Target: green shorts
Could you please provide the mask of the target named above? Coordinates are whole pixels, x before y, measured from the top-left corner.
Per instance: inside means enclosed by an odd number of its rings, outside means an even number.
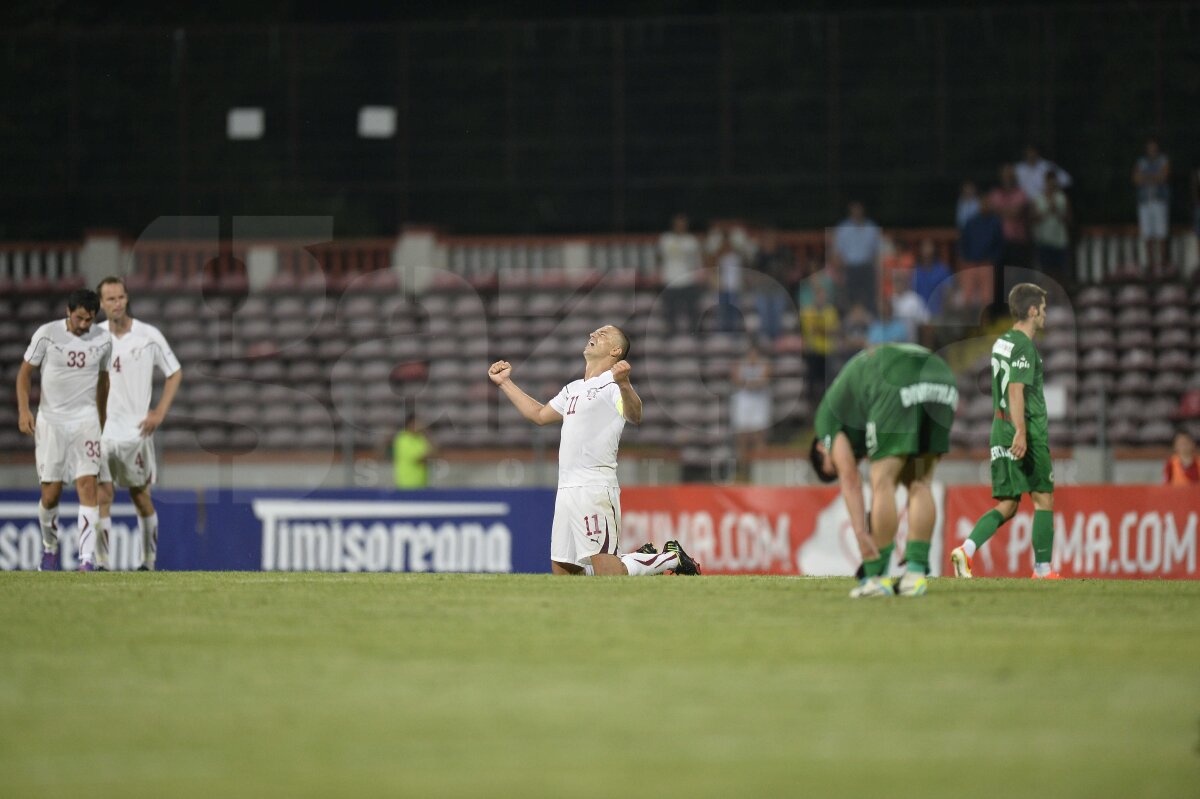
[[[991,466],[992,496],[997,499],[1016,498],[1030,492],[1047,493],[1054,493],[1053,465],[1048,445],[1046,441],[1033,441],[1028,443],[1026,455],[1019,461],[1013,458],[1006,446],[991,446]]]
[[[943,454],[949,451],[951,428],[954,420],[957,397],[956,386],[952,382],[939,384],[922,383],[901,389],[884,392],[874,401],[868,412],[867,435],[867,453],[872,461],[895,456],[905,457],[920,454]],[[920,401],[921,397],[931,397],[931,392],[942,396]],[[906,393],[909,388],[915,393]],[[945,390],[939,393],[939,386]]]

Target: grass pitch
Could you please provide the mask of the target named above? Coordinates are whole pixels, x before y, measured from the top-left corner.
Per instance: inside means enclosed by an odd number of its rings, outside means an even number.
[[[1200,583],[938,579],[924,598],[850,601],[848,579],[729,578],[573,579],[544,576],[255,574],[251,573],[58,574],[0,573],[0,794],[13,797],[440,796],[912,796],[1181,797],[1200,792]]]

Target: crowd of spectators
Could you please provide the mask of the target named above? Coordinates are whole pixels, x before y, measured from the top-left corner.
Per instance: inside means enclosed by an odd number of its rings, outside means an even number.
[[[784,323],[788,314],[796,314],[811,403],[815,406],[843,363],[867,345],[891,342],[913,342],[936,348],[983,324],[1003,288],[1005,266],[1037,270],[1060,296],[1072,290],[1071,235],[1074,214],[1068,192],[1073,177],[1031,145],[1019,161],[999,165],[994,186],[964,180],[953,212],[958,235],[954,253],[947,252],[945,239],[892,240],[870,216],[864,201],[848,202],[846,216],[827,233],[824,263],[799,263],[797,251],[772,230],[754,231],[739,223],[718,223],[701,236],[689,231],[687,218],[680,214],[660,242],[668,326],[673,333],[681,316],[693,331],[701,324],[701,298],[710,292],[716,299],[711,329],[723,331],[743,330],[745,313],[753,308],[757,321],[751,350],[733,376],[740,408],[750,407],[762,356],[792,325]],[[1151,276],[1166,268],[1170,161],[1152,138],[1131,172],[1145,263]],[[1200,236],[1200,172],[1189,175]],[[742,418],[738,434],[744,439],[755,421]]]

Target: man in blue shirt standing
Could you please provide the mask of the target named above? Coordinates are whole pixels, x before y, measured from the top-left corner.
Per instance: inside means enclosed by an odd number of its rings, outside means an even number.
[[[847,307],[860,303],[874,314],[877,308],[878,289],[877,284],[877,266],[881,240],[880,228],[866,216],[862,202],[855,201],[850,203],[848,210],[849,216],[834,230],[833,249],[836,262],[841,269],[844,282],[844,299],[839,305]]]
[[[1157,140],[1151,137],[1146,143],[1146,154],[1136,161],[1132,174],[1132,181],[1136,188],[1140,236],[1147,249],[1148,268],[1154,273],[1163,267],[1165,259],[1165,243],[1168,235],[1170,163],[1167,155],[1161,152]]]
[[[912,271],[912,288],[924,301],[931,317],[935,317],[940,313],[945,295],[949,288],[950,271],[946,264],[936,255],[935,246],[932,240],[926,239],[921,243],[917,260]]]
[[[1002,261],[1004,242],[1002,222],[991,206],[990,200],[986,195],[981,198],[980,211],[964,225],[960,238],[960,256],[961,260],[959,277],[964,299],[969,305],[980,306],[991,304],[993,295],[993,282],[997,267],[1003,266]]]

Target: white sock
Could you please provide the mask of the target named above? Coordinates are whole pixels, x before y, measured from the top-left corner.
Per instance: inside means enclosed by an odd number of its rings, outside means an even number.
[[[589,563],[583,565],[584,573],[585,576],[595,576],[594,567]]]
[[[59,547],[58,528],[58,506],[48,510],[39,501],[38,510],[38,515],[43,541],[43,548],[45,552],[56,553]]]
[[[101,516],[99,522],[98,531],[98,535],[96,543],[96,565],[106,568],[110,568],[109,563],[109,543],[111,528],[111,516]]]
[[[656,575],[677,567],[679,563],[678,554],[673,552],[663,552],[655,554],[632,553],[620,556],[620,560],[624,563],[630,576]]]
[[[1044,576],[1051,573],[1051,563],[1035,563],[1034,568],[1034,573],[1039,576]]]
[[[961,545],[961,547],[969,559],[974,557],[977,547],[974,541],[968,538]]]
[[[139,517],[138,523],[142,538],[143,556],[143,563],[153,570],[156,559],[159,526],[157,512],[147,517]]]
[[[78,517],[79,541],[79,553],[81,563],[94,563],[97,532],[99,524],[99,506],[86,506],[80,505]]]

